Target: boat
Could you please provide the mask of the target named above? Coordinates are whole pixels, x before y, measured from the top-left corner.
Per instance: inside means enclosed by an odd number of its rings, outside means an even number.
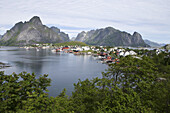
[[[56,49],[53,49],[50,51],[55,52],[56,52]]]
[[[36,50],[36,51],[40,51],[37,47]]]
[[[59,52],[63,51],[59,48],[55,50],[57,51],[55,52]]]

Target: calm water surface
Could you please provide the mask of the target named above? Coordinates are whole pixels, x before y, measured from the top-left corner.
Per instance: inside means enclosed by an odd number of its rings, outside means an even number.
[[[48,87],[50,96],[57,96],[65,87],[67,90],[67,94],[70,95],[73,90],[74,92],[74,88],[73,84],[78,82],[78,79],[84,80],[87,78],[91,79],[95,77],[102,77],[101,72],[103,72],[107,67],[107,65],[99,63],[91,56],[89,55],[79,56],[69,53],[62,53],[64,52],[58,53],[54,53],[49,49],[40,49],[40,51],[36,51],[36,49],[33,49],[27,50],[23,48],[11,47],[4,47],[0,48],[0,62],[9,63],[12,67],[7,68],[3,69],[0,69],[0,71],[5,71],[6,74],[12,74],[13,72],[18,73],[25,71],[30,73],[34,72],[37,76],[44,74],[48,74],[52,81],[50,87]]]

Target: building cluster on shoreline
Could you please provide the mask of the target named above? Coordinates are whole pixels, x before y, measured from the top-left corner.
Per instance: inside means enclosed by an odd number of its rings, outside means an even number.
[[[153,48],[132,48],[114,47],[96,46],[54,46],[46,44],[36,44],[33,46],[27,46],[23,47],[27,50],[28,50],[35,47],[36,51],[40,51],[42,49],[49,49],[53,52],[60,52],[71,53],[75,55],[91,55],[95,57],[95,58],[99,60],[98,62],[110,64],[108,63],[119,63],[119,61],[120,57],[124,57],[130,55],[136,58],[140,58],[140,56],[146,55],[150,52],[146,53],[140,54],[135,50],[153,50]],[[157,55],[163,51],[165,51],[166,50],[158,49],[154,49],[154,50]]]

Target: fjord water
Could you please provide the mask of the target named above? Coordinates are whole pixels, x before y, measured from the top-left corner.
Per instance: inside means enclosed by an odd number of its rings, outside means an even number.
[[[86,78],[91,79],[95,77],[100,77],[102,76],[101,72],[105,71],[107,67],[107,65],[99,63],[91,56],[89,55],[79,56],[81,55],[76,55],[69,53],[59,52],[61,53],[54,53],[49,49],[41,49],[38,51],[34,49],[27,50],[23,48],[11,47],[3,47],[1,48],[0,49],[0,62],[9,63],[12,67],[7,68],[3,69],[0,69],[0,71],[5,71],[5,74],[11,74],[14,72],[18,74],[19,73],[24,71],[29,73],[33,73],[34,72],[37,76],[37,77],[44,74],[48,74],[52,81],[50,87],[48,87],[50,96],[56,96],[65,88],[67,89],[67,93],[69,96],[74,89],[74,88],[73,84],[78,82],[78,79],[85,80]]]

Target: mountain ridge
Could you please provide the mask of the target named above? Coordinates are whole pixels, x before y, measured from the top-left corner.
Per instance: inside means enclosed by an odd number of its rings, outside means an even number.
[[[152,47],[161,47],[161,44],[151,41],[147,39],[145,39],[144,42]]]
[[[121,31],[116,29],[112,27],[107,27],[105,28],[104,28],[88,31],[87,32],[83,31],[77,35],[76,39],[75,40],[75,41],[79,41],[84,42],[87,44],[91,45],[95,45],[110,46],[130,46],[139,47],[139,46],[143,47],[147,47],[150,46],[146,44],[142,38],[142,37],[138,32],[134,32],[132,36],[131,34],[124,31]]]
[[[22,21],[17,23],[1,37],[0,41],[0,45],[23,45],[39,43],[58,43],[67,42],[71,40],[67,34],[61,31],[60,30],[59,28],[52,26],[53,27],[48,27],[42,23],[41,18],[37,16],[33,16],[29,21],[23,22]],[[140,34],[137,32],[135,32],[131,35],[130,33],[123,31],[121,31],[112,27],[105,27],[107,28],[103,28],[94,30],[86,31],[88,32],[83,31],[80,33],[78,33],[77,38],[76,36],[75,41],[80,41],[85,43],[89,45],[93,45],[112,46],[123,46],[142,47],[148,47],[148,46],[144,41],[142,38],[141,34]]]
[[[70,41],[68,35],[63,32],[59,32],[61,31],[56,27],[52,27],[50,28],[45,25],[43,25],[41,20],[38,16],[33,16],[29,21],[22,23],[24,22],[19,22],[15,24],[12,28],[5,33],[0,40],[2,46],[3,45],[24,45],[36,43],[58,43],[63,42]]]

